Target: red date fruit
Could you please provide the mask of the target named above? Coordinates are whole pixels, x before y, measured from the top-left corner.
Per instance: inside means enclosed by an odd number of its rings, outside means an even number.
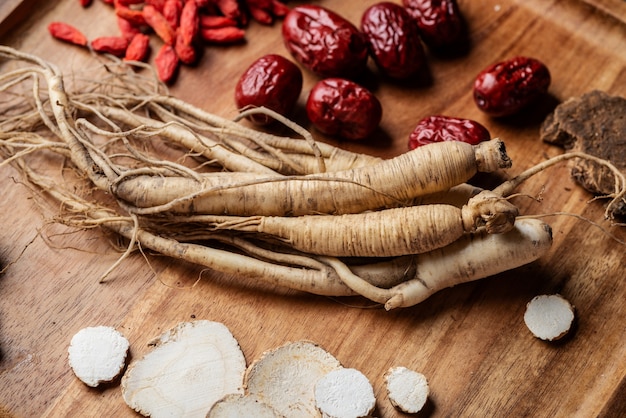
[[[277,54],[270,54],[257,59],[241,76],[235,88],[235,102],[239,109],[249,106],[259,107],[264,106],[286,117],[294,107],[302,90],[303,80],[302,72],[296,64]],[[256,114],[248,118],[253,122],[259,125],[266,125],[274,121],[268,115]]]
[[[479,109],[490,115],[498,117],[511,115],[517,112],[541,95],[546,93],[551,81],[550,71],[542,62],[532,58],[518,56],[492,65],[483,70],[475,79],[473,91],[474,100]]]
[[[437,115],[427,117],[421,120],[409,136],[409,148],[414,149],[421,146],[436,142],[451,141],[459,141],[475,145],[481,142],[491,140],[490,132],[481,124],[472,120],[445,116]]]
[[[340,78],[328,78],[320,81],[314,86],[309,95],[306,106],[307,116],[317,129],[326,134],[352,140],[360,140],[370,136],[378,126],[382,117],[382,108],[378,99],[367,89],[349,80]]]
[[[361,22],[361,29],[368,39],[369,50],[379,69],[390,77],[400,79],[407,78],[417,73],[425,65],[425,57],[419,34],[418,28],[414,20],[402,6],[389,2],[381,2],[370,7],[364,12]]]
[[[311,5],[302,5],[293,8],[284,18],[282,26],[282,36],[287,49],[297,61],[310,70],[324,77],[353,77],[365,70],[368,56],[367,43],[365,37],[352,23],[335,13],[323,7]]]
[[[403,4],[407,11],[416,20],[423,41],[430,49],[438,51],[449,48],[457,48],[466,42],[465,24],[458,6],[456,0],[403,0]]]

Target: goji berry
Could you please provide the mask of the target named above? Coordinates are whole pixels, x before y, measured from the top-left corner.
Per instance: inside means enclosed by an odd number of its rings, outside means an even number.
[[[272,0],[272,11],[275,17],[282,17],[286,16],[290,9],[287,5],[277,0]]]
[[[128,45],[124,59],[128,61],[145,61],[147,57],[149,52],[150,46],[149,44],[150,40],[149,36],[142,33],[137,33],[132,39]]]
[[[196,40],[199,29],[199,10],[195,1],[187,1],[182,10],[180,18],[180,24],[178,36],[182,38],[181,40],[184,44],[191,45]]]
[[[177,35],[175,46],[175,50],[181,62],[189,65],[194,63],[197,61],[198,55],[197,51],[194,45],[185,43],[180,35]]]
[[[145,5],[149,5],[155,8],[157,11],[162,12],[164,7],[165,0],[145,0]]]
[[[163,41],[166,44],[172,45],[175,41],[176,35],[175,30],[170,25],[163,15],[154,6],[146,5],[142,10],[145,21]]]
[[[169,44],[164,44],[159,50],[155,59],[155,65],[159,79],[166,83],[171,83],[174,79],[179,66],[179,58],[173,46]]]
[[[53,22],[48,25],[48,31],[54,38],[77,45],[82,46],[86,46],[88,43],[87,39],[84,34],[74,27],[68,24],[61,22]]]
[[[104,37],[99,37],[91,41],[91,47],[94,51],[102,53],[108,53],[118,57],[124,57],[128,46],[128,41],[124,37],[118,36],[102,36]]]
[[[268,25],[273,23],[272,4],[271,0],[245,0],[247,5],[248,10],[251,15],[253,19],[262,24]]]
[[[91,5],[92,4],[92,0],[79,0],[80,3],[82,7],[87,7]]]
[[[124,6],[128,6],[138,4],[140,4],[144,2],[144,0],[114,0],[114,3],[117,3]]]
[[[212,29],[233,26],[237,26],[237,22],[230,18],[223,16],[209,15],[202,14],[200,17],[200,27],[207,29]]]
[[[130,42],[136,34],[141,33],[140,29],[129,21],[123,17],[117,16],[117,22],[118,28],[122,36]]]
[[[203,40],[210,43],[226,44],[231,43],[235,43],[244,40],[245,36],[245,32],[243,29],[236,27],[222,27],[224,28],[206,29],[201,27],[200,33]]]
[[[247,15],[243,11],[240,4],[237,0],[213,0],[215,5],[216,5],[221,13],[225,16],[233,19],[238,22],[238,24],[243,26],[248,23]]]
[[[166,0],[164,4],[162,14],[173,29],[178,28],[181,14],[183,8],[183,4],[182,0]]]
[[[251,15],[257,22],[268,25],[273,23],[275,17],[283,17],[291,10],[284,4],[276,0],[245,0],[248,10]]]
[[[127,20],[132,26],[139,27],[147,24],[144,16],[141,10],[129,9],[131,8],[117,4],[116,3],[115,11],[116,15]]]

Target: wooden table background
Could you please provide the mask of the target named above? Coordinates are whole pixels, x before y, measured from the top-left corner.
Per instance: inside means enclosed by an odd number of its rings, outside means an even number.
[[[590,224],[566,215],[546,218],[554,229],[554,246],[546,256],[529,266],[441,292],[415,307],[388,312],[359,298],[336,299],[299,293],[211,272],[168,259],[151,257],[149,266],[140,255],[125,261],[106,284],[97,284],[98,277],[119,257],[97,231],[72,232],[49,222],[52,213],[42,212],[11,166],[0,169],[3,217],[0,221],[0,261],[6,269],[0,277],[0,417],[136,416],[124,403],[118,386],[91,390],[76,379],[67,364],[67,348],[72,335],[85,326],[111,325],[129,337],[133,360],[149,352],[148,341],[179,322],[196,318],[223,322],[232,330],[249,362],[268,349],[299,339],[315,340],[347,366],[361,370],[372,381],[377,399],[376,417],[398,416],[386,397],[382,376],[390,366],[403,365],[425,373],[431,385],[431,400],[423,416],[442,417],[614,417],[626,415],[626,249]],[[459,4],[469,24],[473,46],[466,56],[454,59],[428,58],[432,82],[407,85],[369,77],[385,111],[380,132],[367,143],[339,143],[346,148],[387,157],[406,151],[407,136],[420,118],[435,113],[476,119],[489,128],[493,136],[503,138],[514,163],[511,175],[562,151],[538,141],[539,122],[558,102],[596,88],[626,97],[626,2],[618,0],[459,0]],[[81,28],[89,38],[118,32],[112,10],[98,1],[84,11],[76,1],[5,0],[0,6],[0,42],[41,56],[59,65],[68,75],[94,60],[84,51],[50,39],[45,28],[50,21],[60,19]],[[221,116],[234,117],[233,90],[238,77],[251,61],[268,52],[285,54],[278,24],[269,27],[251,23],[245,46],[207,47],[199,65],[183,68],[171,93]],[[552,72],[551,99],[511,120],[494,120],[478,112],[471,99],[472,78],[487,64],[519,54],[533,56],[545,62]],[[571,212],[600,223],[623,240],[626,234],[603,220],[603,206],[571,181],[565,166],[534,177],[521,190],[534,195],[545,189],[543,202],[521,197],[515,201],[525,214]],[[526,303],[536,294],[560,292],[576,306],[578,321],[573,336],[560,343],[546,343],[532,337],[522,321]],[[356,23],[371,1],[317,1]],[[294,119],[307,126],[302,103],[317,77],[305,72],[305,87]],[[332,141],[314,132],[318,139]]]

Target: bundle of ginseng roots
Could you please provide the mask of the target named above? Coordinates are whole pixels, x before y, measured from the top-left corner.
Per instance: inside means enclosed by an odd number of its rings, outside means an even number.
[[[81,81],[77,74],[65,79],[75,84],[71,93],[58,69],[51,63],[7,47],[0,47],[0,57],[19,64],[0,75],[0,88],[4,95],[0,124],[2,164],[14,164],[29,183],[60,203],[59,222],[78,228],[99,226],[126,238],[128,246],[124,256],[141,247],[236,277],[247,277],[315,294],[334,296],[361,295],[390,309],[415,305],[441,289],[485,277],[524,265],[544,255],[552,243],[551,228],[539,219],[519,218],[519,210],[507,199],[525,179],[555,163],[570,158],[596,158],[580,153],[566,153],[544,162],[488,191],[466,184],[477,172],[493,172],[511,167],[503,142],[499,138],[473,146],[458,141],[428,145],[385,160],[314,141],[309,132],[266,109],[252,109],[246,112],[266,112],[295,132],[295,137],[284,137],[252,129],[237,121],[218,117],[167,94],[155,78],[134,71],[125,63],[111,61],[103,64],[104,76]],[[45,152],[61,155],[66,173],[68,166],[89,184],[83,188],[100,192],[78,193],[69,181],[44,175],[33,167],[31,154]],[[625,198],[626,179],[614,169],[616,191],[609,206]]]

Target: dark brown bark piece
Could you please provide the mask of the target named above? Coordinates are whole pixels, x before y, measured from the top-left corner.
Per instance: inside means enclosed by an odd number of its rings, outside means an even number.
[[[594,90],[579,97],[571,98],[557,106],[554,112],[547,117],[540,128],[540,137],[545,142],[561,146],[567,150],[584,152],[609,161],[615,165],[621,171],[626,173],[626,98],[611,95],[598,90]],[[573,161],[571,173],[573,178],[587,190],[597,195],[607,195],[615,191],[615,177],[608,169],[593,162],[577,159]],[[613,208],[613,215],[626,216],[626,202],[622,202]]]

